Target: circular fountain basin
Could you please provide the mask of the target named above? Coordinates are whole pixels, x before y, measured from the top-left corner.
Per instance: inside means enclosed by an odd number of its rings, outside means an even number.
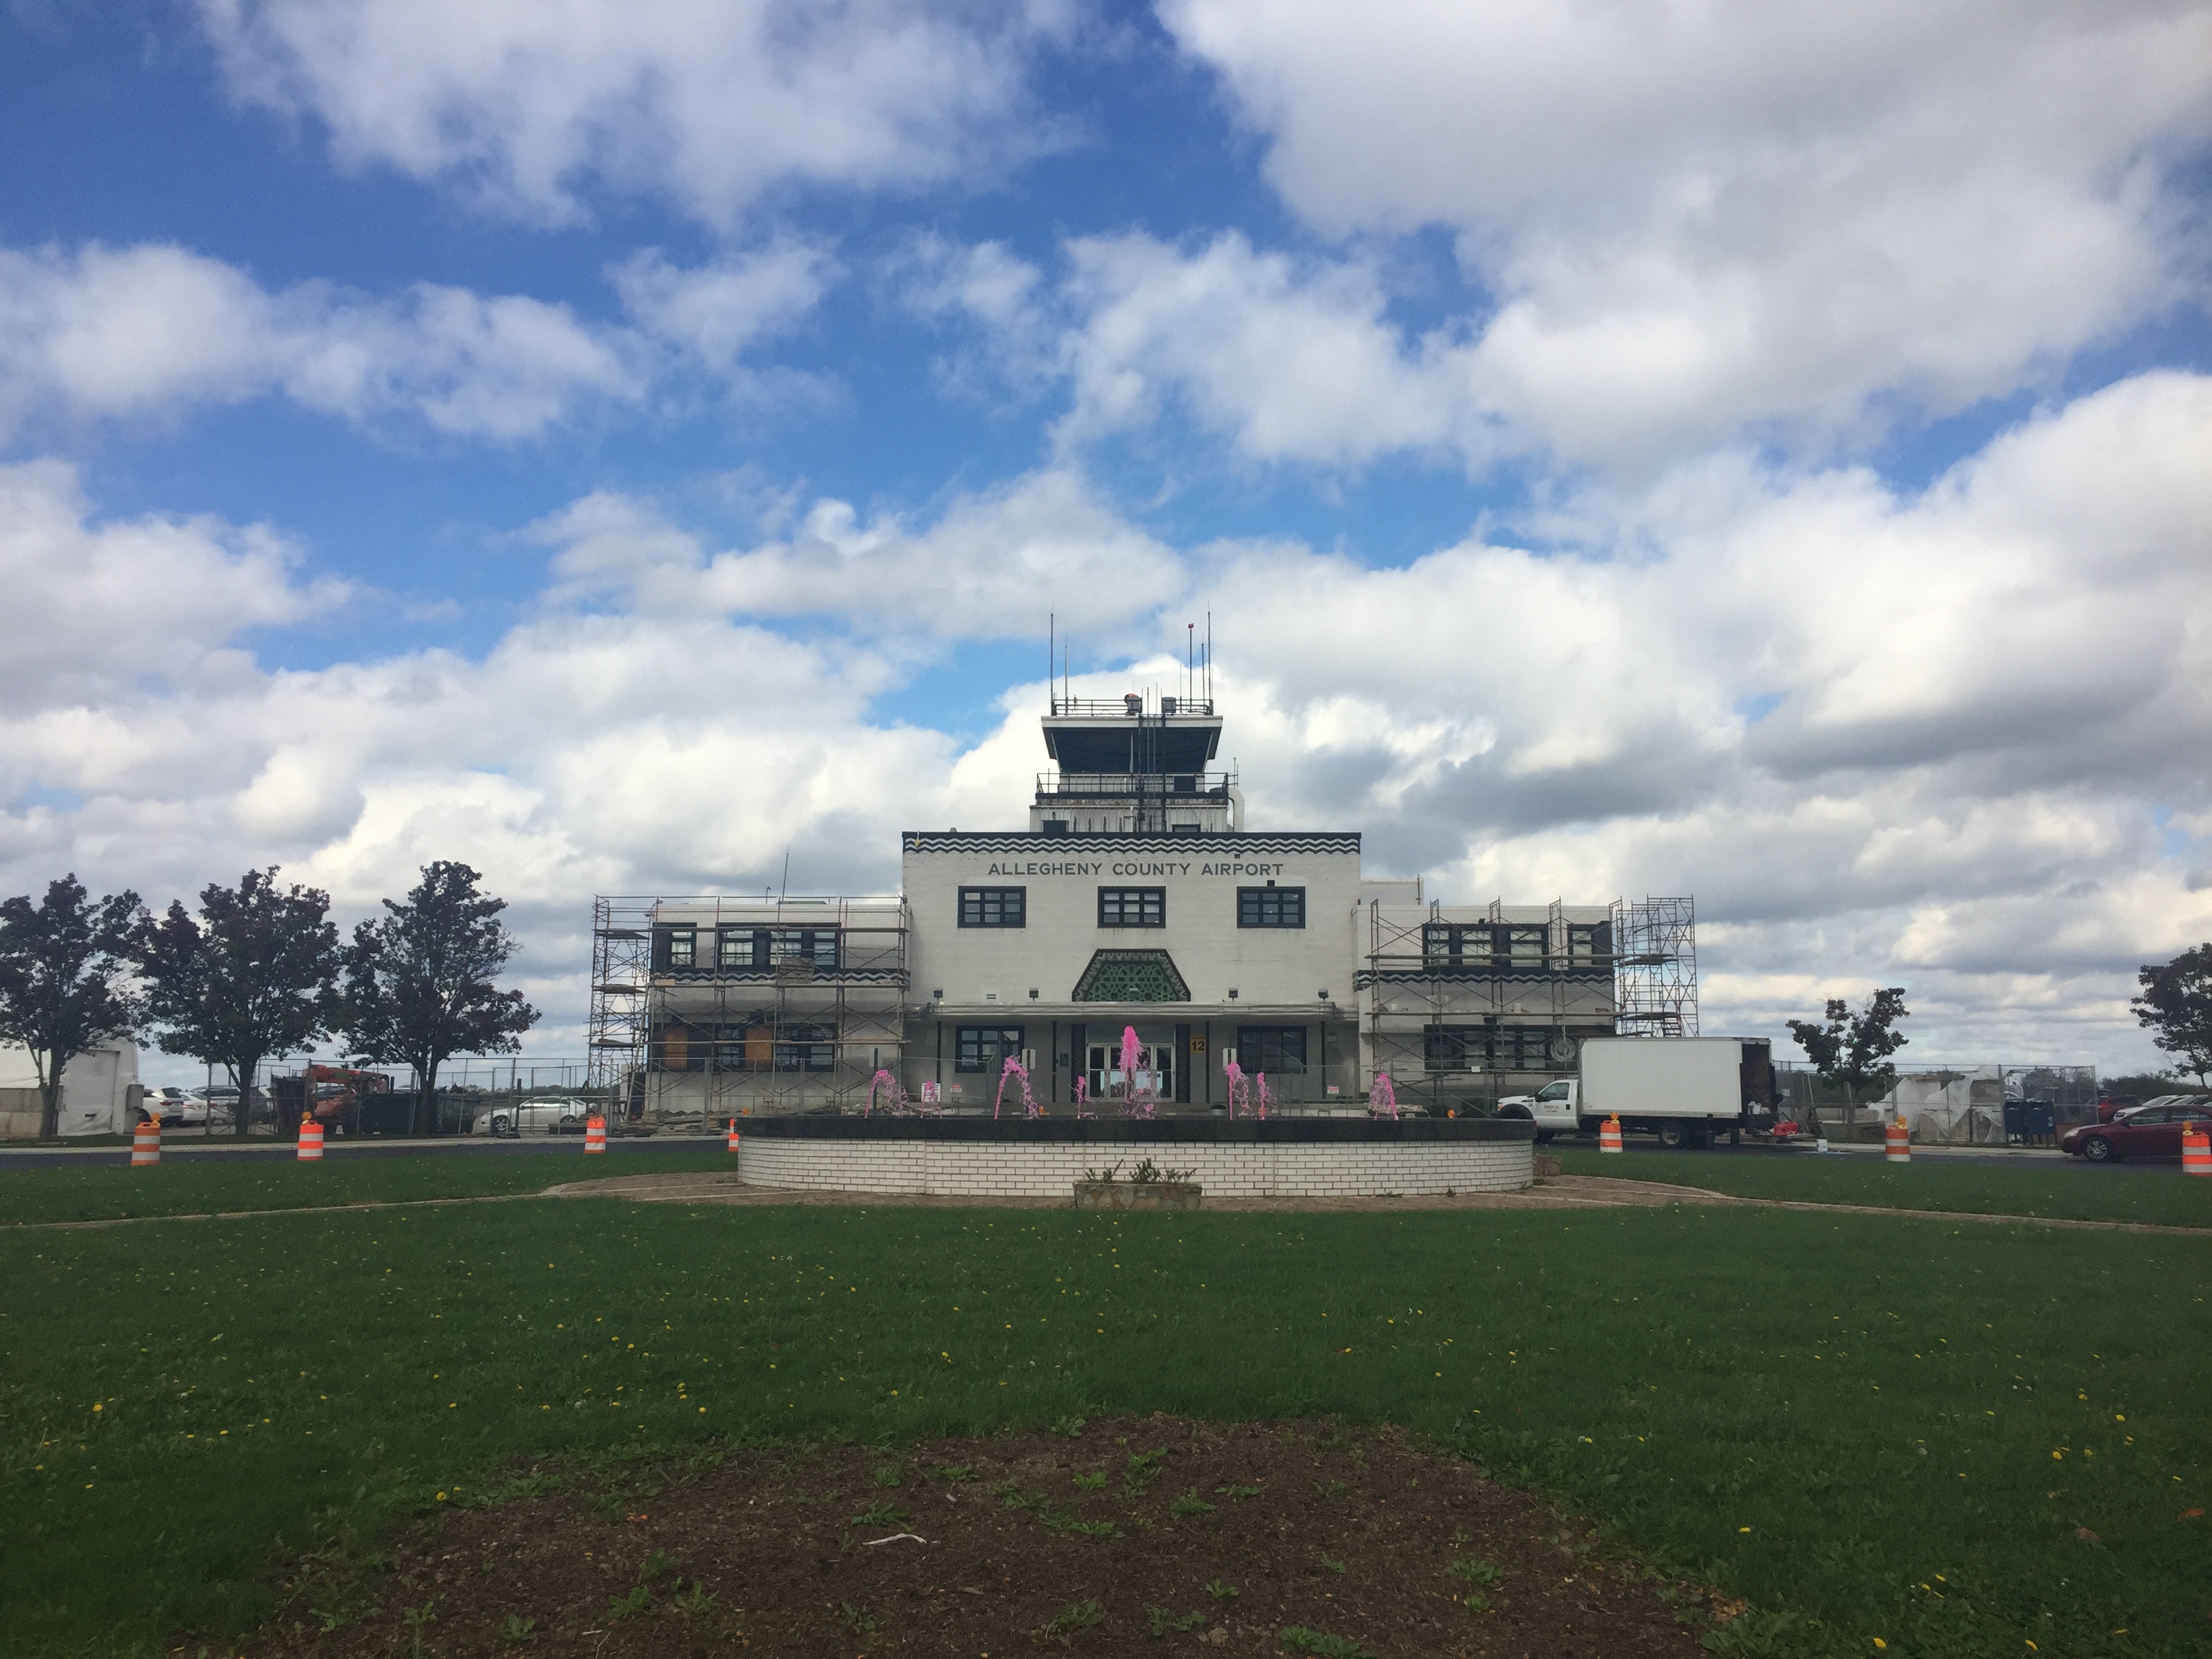
[[[1231,1120],[1205,1117],[1042,1119],[811,1115],[741,1119],[740,1179],[755,1186],[918,1194],[1071,1198],[1074,1183],[1118,1164],[1124,1182],[1144,1158],[1220,1198],[1344,1197],[1519,1190],[1534,1178],[1534,1125],[1527,1121],[1482,1119],[1300,1117]]]

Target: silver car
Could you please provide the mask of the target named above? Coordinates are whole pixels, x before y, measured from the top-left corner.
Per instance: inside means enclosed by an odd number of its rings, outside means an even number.
[[[593,1108],[587,1102],[573,1099],[531,1100],[495,1107],[476,1116],[473,1130],[496,1137],[519,1136],[526,1133],[583,1133]]]

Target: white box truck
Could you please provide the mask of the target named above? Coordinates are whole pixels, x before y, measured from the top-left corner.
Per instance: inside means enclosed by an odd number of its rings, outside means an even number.
[[[1769,1041],[1727,1037],[1596,1037],[1581,1044],[1576,1077],[1556,1079],[1533,1095],[1500,1100],[1496,1115],[1534,1121],[1540,1141],[1559,1133],[1595,1131],[1607,1117],[1618,1115],[1625,1132],[1655,1133],[1668,1147],[1704,1146],[1717,1133],[1736,1138],[1745,1127],[1771,1127],[1774,1086]]]

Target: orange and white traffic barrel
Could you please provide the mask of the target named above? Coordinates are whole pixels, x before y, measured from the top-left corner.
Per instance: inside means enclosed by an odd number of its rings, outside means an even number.
[[[298,1138],[295,1157],[298,1161],[320,1161],[324,1157],[325,1127],[310,1115],[303,1114]]]
[[[605,1117],[594,1114],[587,1119],[584,1150],[586,1154],[604,1154],[606,1151],[606,1126]]]
[[[1900,1115],[1885,1128],[1886,1161],[1892,1163],[1909,1163],[1911,1158],[1910,1131],[1905,1118]]]
[[[158,1119],[149,1115],[135,1126],[130,1164],[133,1167],[157,1165],[161,1160],[161,1126]]]
[[[1623,1150],[1622,1128],[1616,1113],[1608,1117],[1601,1127],[1599,1149],[1601,1153],[1620,1153]]]
[[[2184,1127],[2182,1146],[2183,1170],[2185,1175],[2212,1176],[2212,1136],[2200,1123],[2191,1122]]]
[[[726,1144],[728,1152],[734,1154],[740,1151],[741,1137],[736,1117],[732,1117],[729,1121]]]

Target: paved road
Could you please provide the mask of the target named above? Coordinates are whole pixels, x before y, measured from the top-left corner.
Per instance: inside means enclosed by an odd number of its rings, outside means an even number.
[[[331,1161],[432,1156],[495,1157],[565,1155],[581,1160],[581,1136],[550,1136],[496,1140],[485,1137],[453,1137],[431,1140],[340,1138],[329,1141],[325,1156]],[[165,1135],[162,1146],[163,1161],[252,1162],[291,1160],[296,1156],[292,1143],[256,1139],[241,1146],[220,1139],[184,1139]],[[67,1146],[0,1148],[0,1169],[15,1169],[127,1164],[130,1154],[126,1145],[82,1148]],[[656,1136],[610,1138],[610,1155],[636,1150],[714,1150],[726,1146],[722,1134]]]
[[[469,1135],[434,1139],[332,1139],[327,1155],[333,1160],[434,1156],[491,1157],[581,1155],[581,1137],[544,1135],[508,1139]],[[1930,1163],[2050,1167],[2079,1170],[2142,1171],[2179,1168],[2176,1159],[2120,1162],[2096,1167],[2051,1149],[1936,1149],[1915,1148],[1915,1159]],[[1682,1180],[1692,1181],[1699,1158],[1788,1159],[1819,1157],[1805,1146],[1759,1141],[1696,1152],[1669,1152],[1647,1138],[1630,1138],[1623,1156],[1680,1160]],[[222,1139],[170,1134],[163,1139],[164,1160],[246,1162],[291,1159],[292,1144],[255,1139],[242,1146]],[[91,1166],[128,1163],[127,1146],[0,1148],[0,1169]],[[611,1155],[635,1150],[713,1150],[723,1146],[723,1136],[719,1133],[610,1138]],[[1884,1150],[1877,1143],[1835,1148],[1832,1157],[1879,1158]],[[1595,1150],[1595,1138],[1562,1137],[1555,1145]]]

